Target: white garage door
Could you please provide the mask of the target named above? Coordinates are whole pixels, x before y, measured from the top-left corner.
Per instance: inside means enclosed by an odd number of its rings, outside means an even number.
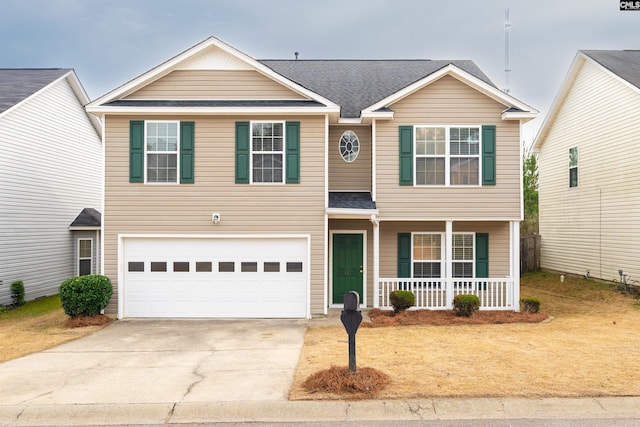
[[[122,288],[124,317],[235,317],[258,318],[307,318],[308,284],[308,244],[305,238],[126,238],[123,241],[124,278]]]

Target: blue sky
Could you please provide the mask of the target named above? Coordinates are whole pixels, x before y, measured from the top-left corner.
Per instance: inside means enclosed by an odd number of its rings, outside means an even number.
[[[505,9],[510,12],[509,87],[512,95],[541,111],[541,117],[546,113],[577,51],[581,49],[640,49],[640,12],[619,11],[619,0],[246,0],[0,0],[0,68],[55,67],[74,68],[90,97],[94,99],[192,46],[210,36],[214,36],[257,59],[293,58],[297,50],[301,59],[348,58],[363,59],[427,58],[436,59],[472,59],[485,71],[498,87],[505,88]],[[542,120],[538,119],[525,133],[525,139],[530,140]]]

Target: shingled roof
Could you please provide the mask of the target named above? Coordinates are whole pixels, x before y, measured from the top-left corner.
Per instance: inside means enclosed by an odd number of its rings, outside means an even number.
[[[72,229],[84,229],[91,228],[99,229],[101,226],[101,213],[93,208],[84,208],[80,213],[69,226]]]
[[[640,50],[582,50],[583,53],[610,71],[637,87],[640,88]]]
[[[288,79],[332,101],[341,106],[341,116],[345,118],[358,118],[362,110],[443,68],[450,64],[454,65],[477,78],[495,87],[489,78],[471,60],[260,60],[259,62]]]
[[[54,68],[56,69],[0,69],[0,114],[24,100],[38,91],[72,70],[68,69]]]

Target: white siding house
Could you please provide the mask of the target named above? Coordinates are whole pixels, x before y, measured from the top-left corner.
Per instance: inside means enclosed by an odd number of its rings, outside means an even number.
[[[74,241],[69,226],[84,208],[101,209],[102,150],[100,121],[86,114],[83,107],[89,100],[74,71],[70,69],[0,69],[0,282],[0,304],[11,304],[10,284],[18,279],[24,281],[27,300],[55,294],[62,281],[77,274],[74,258]]]
[[[619,279],[619,269],[636,281],[640,277],[640,159],[640,51],[579,51],[533,147],[539,154],[539,203],[540,233],[542,238],[541,257],[541,268],[576,274],[585,274],[606,280]]]

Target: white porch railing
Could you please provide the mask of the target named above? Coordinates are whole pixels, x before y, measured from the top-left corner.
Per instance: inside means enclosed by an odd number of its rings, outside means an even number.
[[[510,278],[475,278],[453,279],[442,279],[380,278],[378,284],[377,299],[375,306],[382,308],[392,308],[389,299],[389,294],[396,290],[407,290],[413,292],[415,296],[415,308],[439,310],[453,308],[453,299],[456,294],[474,294],[480,298],[480,310],[519,310],[519,301],[514,302],[514,280]]]

